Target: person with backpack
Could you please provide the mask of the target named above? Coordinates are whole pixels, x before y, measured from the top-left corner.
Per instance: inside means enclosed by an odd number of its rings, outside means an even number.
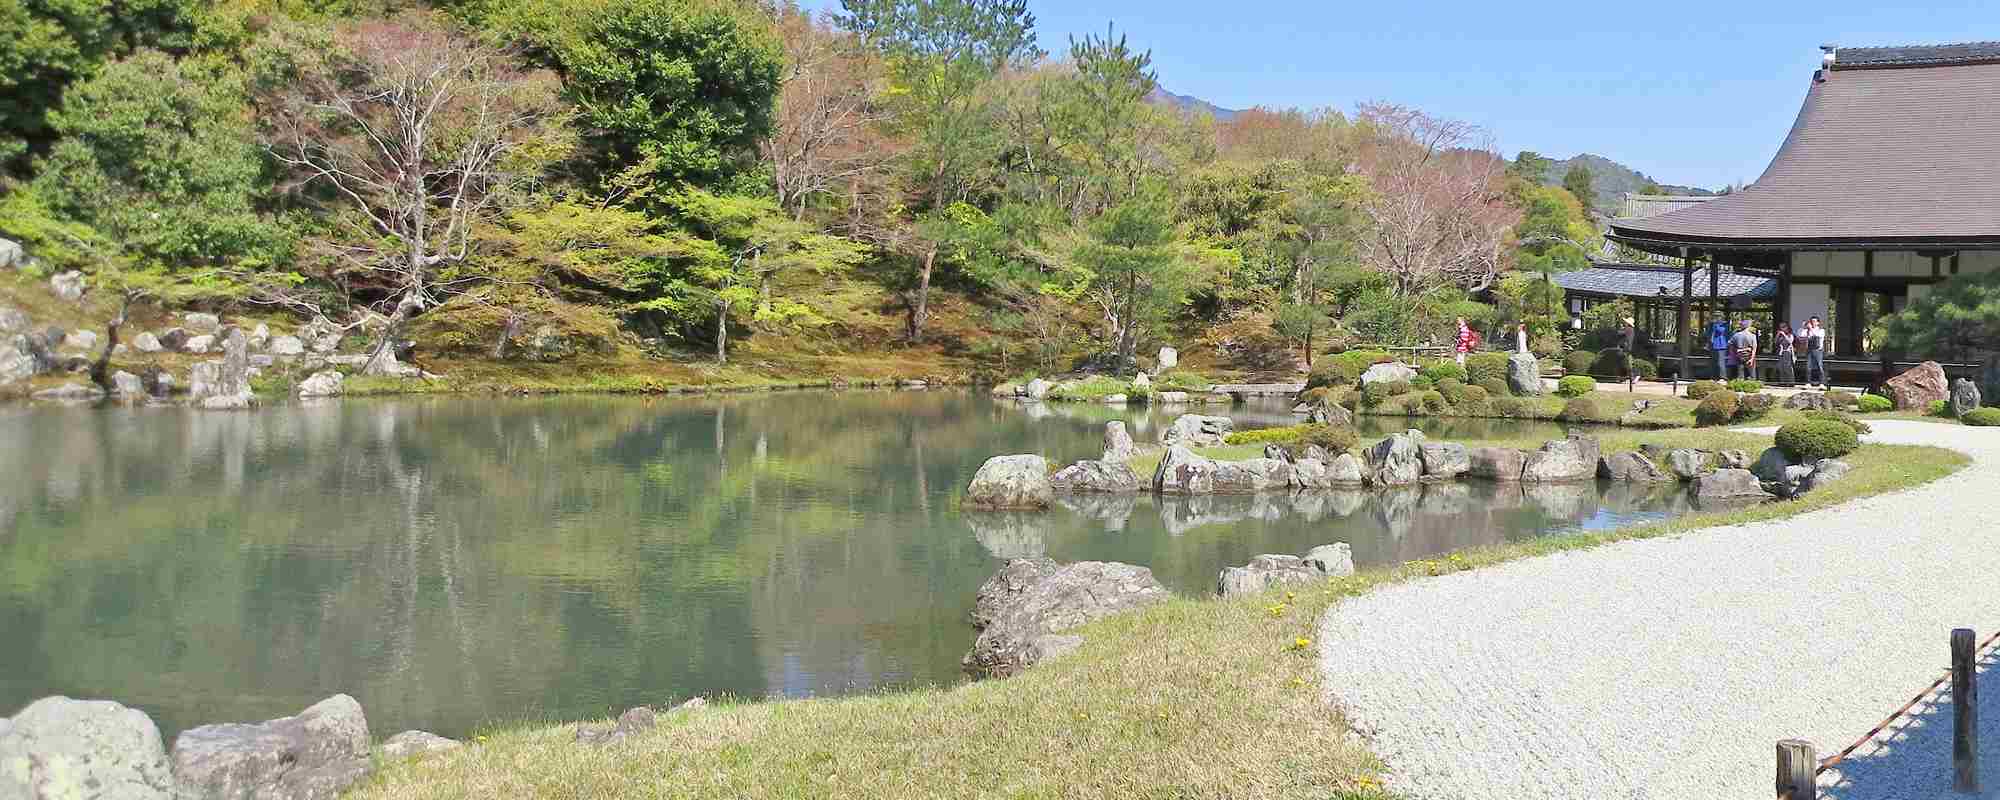
[[[1709,326],[1709,341],[1713,356],[1716,380],[1728,381],[1729,352],[1731,347],[1731,333],[1727,322],[1717,318]]]
[[[1748,380],[1755,380],[1757,376],[1757,360],[1758,340],[1755,330],[1748,319],[1739,321],[1738,325],[1739,331],[1731,338],[1732,353],[1737,369],[1738,377]]]

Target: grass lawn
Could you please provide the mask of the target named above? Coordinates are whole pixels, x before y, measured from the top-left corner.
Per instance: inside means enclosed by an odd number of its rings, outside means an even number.
[[[574,743],[572,724],[523,725],[493,730],[465,749],[420,761],[389,764],[351,796],[373,800],[516,797],[940,798],[1301,798],[1347,800],[1381,798],[1375,760],[1348,736],[1343,722],[1323,701],[1311,653],[1315,621],[1333,604],[1379,585],[1624,539],[1667,535],[1700,527],[1778,518],[1936,479],[1965,465],[1965,457],[1934,448],[1866,445],[1847,458],[1856,468],[1846,479],[1801,499],[1729,511],[1692,513],[1672,520],[1603,533],[1541,539],[1472,550],[1262,596],[1224,599],[1188,598],[1093,623],[1081,650],[1013,678],[883,695],[776,702],[727,702],[664,716],[658,729],[602,750]],[[1770,437],[1710,429],[1606,432],[1603,443],[1613,450],[1654,439],[1678,446],[1760,450]],[[1492,440],[1467,443],[1521,446],[1539,443]]]

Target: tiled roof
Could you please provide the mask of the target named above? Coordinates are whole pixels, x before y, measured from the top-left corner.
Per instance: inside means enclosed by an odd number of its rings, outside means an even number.
[[[1712,200],[1714,196],[1655,195],[1649,194],[1626,193],[1617,219],[1640,219],[1656,216],[1686,207],[1691,204]]]
[[[1566,291],[1632,297],[1680,297],[1682,278],[1679,268],[1647,265],[1613,265],[1554,274],[1553,280]],[[1777,281],[1772,278],[1726,270],[1717,275],[1719,295],[1726,298],[1768,299],[1776,296]],[[1708,297],[1709,276],[1707,267],[1694,270],[1695,299]]]
[[[2000,241],[2000,97],[2000,61],[1967,62],[1973,55],[2000,51],[2000,45],[1955,45],[1936,48],[1861,48],[1855,58],[1875,58],[1875,66],[1904,65],[1900,69],[1822,70],[1811,84],[1794,126],[1763,175],[1754,183],[1731,194],[1649,218],[1613,220],[1612,235],[1638,246],[1665,252],[1675,244],[1788,248],[1813,245],[1944,247]],[[1837,65],[1858,50],[1836,50]],[[1942,60],[1953,47],[1965,49],[1951,61]]]
[[[2000,42],[1988,41],[1956,44],[1841,48],[1834,48],[1834,59],[1831,65],[1834,70],[1979,63],[2000,61]]]

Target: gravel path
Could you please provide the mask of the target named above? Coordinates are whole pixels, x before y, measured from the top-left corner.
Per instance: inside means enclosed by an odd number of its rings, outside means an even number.
[[[1409,798],[1769,798],[1776,740],[1798,736],[1816,743],[1823,758],[1856,739],[1938,676],[1948,661],[1948,630],[1973,626],[1983,638],[2000,625],[2000,430],[1882,420],[1869,441],[1940,445],[1969,453],[1975,464],[1938,482],[1777,521],[1724,527],[1541,557],[1391,586],[1339,604],[1320,622],[1320,664],[1332,699],[1387,765],[1389,789]],[[1828,798],[1963,798],[1950,792],[1948,701],[1885,744],[1864,745],[1840,773],[1820,776]],[[1983,702],[1983,744],[2000,747],[2000,704]],[[2000,750],[1985,762],[1988,787],[2000,787]],[[1982,700],[2000,700],[2000,686],[1988,678]]]

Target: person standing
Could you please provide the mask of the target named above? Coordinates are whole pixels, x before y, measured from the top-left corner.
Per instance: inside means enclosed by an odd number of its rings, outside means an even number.
[[[1817,385],[1821,388],[1830,388],[1830,382],[1826,373],[1824,359],[1826,332],[1819,318],[1815,315],[1807,321],[1804,335],[1806,342],[1807,364],[1807,387]]]
[[[1465,365],[1467,357],[1476,344],[1477,337],[1463,317],[1458,317],[1457,322],[1457,331],[1455,343],[1456,361],[1462,369]]]
[[[1758,344],[1755,330],[1748,319],[1739,321],[1737,333],[1732,337],[1731,344],[1739,378],[1753,380],[1757,378],[1756,363]]]
[[[1775,380],[1782,385],[1789,387],[1796,385],[1796,338],[1789,322],[1780,322],[1774,336]]]
[[[1628,316],[1623,319],[1622,343],[1622,367],[1628,382],[1628,392],[1636,391],[1637,372],[1634,368],[1635,360],[1635,350],[1637,342],[1637,332],[1635,319]]]
[[[1518,322],[1516,332],[1517,348],[1517,352],[1525,354],[1529,352],[1529,337],[1526,322]]]
[[[1709,341],[1713,356],[1716,380],[1724,381],[1728,380],[1728,368],[1731,333],[1727,322],[1717,318],[1709,325]]]

